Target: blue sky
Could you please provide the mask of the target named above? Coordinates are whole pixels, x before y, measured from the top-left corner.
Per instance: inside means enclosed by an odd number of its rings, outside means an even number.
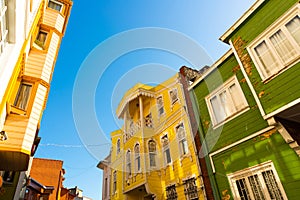
[[[100,156],[91,155],[91,150],[86,150],[80,139],[85,133],[78,133],[75,126],[72,107],[72,95],[75,81],[84,60],[89,59],[88,55],[97,47],[117,34],[133,29],[147,27],[154,27],[172,30],[189,37],[198,43],[206,52],[213,62],[220,58],[230,47],[217,39],[256,1],[252,0],[228,0],[224,1],[216,0],[207,1],[191,0],[186,1],[170,0],[146,0],[142,1],[136,0],[127,1],[117,0],[113,1],[93,0],[88,1],[74,0],[74,3],[66,34],[62,42],[52,81],[48,102],[42,120],[40,132],[42,140],[35,157],[39,157],[63,160],[66,171],[64,186],[69,187],[77,186],[83,190],[85,196],[98,200],[101,196],[102,171],[96,168]],[[124,91],[137,82],[156,83],[169,77],[177,71],[183,65],[191,65],[187,61],[171,53],[154,49],[141,49],[120,56],[109,65],[99,80],[95,96],[95,112],[103,133],[89,145],[99,144],[101,155],[106,155],[109,150],[109,134],[121,125],[114,115],[116,107]],[[116,48],[121,48],[125,45],[121,43],[107,49],[108,54]],[[81,116],[86,122],[86,126],[90,126],[88,116]],[[158,75],[152,80],[152,71]],[[144,73],[142,72],[150,67],[151,71]],[[89,85],[91,80],[87,79],[85,84]],[[95,68],[100,67],[95,62]],[[192,51],[188,47],[185,51]]]

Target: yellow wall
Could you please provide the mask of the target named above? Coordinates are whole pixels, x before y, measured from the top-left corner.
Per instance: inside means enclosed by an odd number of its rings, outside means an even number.
[[[128,130],[130,118],[136,123],[140,118],[140,103],[139,98],[141,98],[143,103],[143,115],[144,117],[151,113],[153,122],[153,128],[146,127],[138,129],[135,134],[126,140],[125,135],[126,130],[125,126],[120,130],[111,134],[112,140],[112,166],[118,163],[119,169],[126,169],[126,153],[129,148],[131,152],[131,162],[132,176],[126,179],[126,172],[120,172],[120,178],[118,178],[118,184],[120,191],[119,195],[123,193],[124,196],[118,196],[124,199],[142,199],[145,194],[142,189],[146,188],[147,192],[155,195],[157,199],[165,199],[166,195],[165,191],[166,187],[172,184],[176,184],[176,190],[178,195],[178,199],[185,199],[184,190],[184,185],[183,181],[189,178],[195,177],[200,199],[204,199],[200,188],[202,185],[194,146],[187,114],[184,108],[185,104],[182,88],[178,80],[177,74],[163,83],[154,87],[138,84],[126,92],[118,108],[117,113],[124,113],[119,116],[123,118]],[[180,156],[179,143],[176,134],[176,128],[182,122],[184,126],[188,145],[188,154]],[[150,164],[148,150],[148,141],[151,139],[157,143],[157,159],[155,168],[150,168]],[[161,139],[166,133],[168,136],[172,162],[166,166],[164,162],[163,149]],[[135,164],[134,147],[136,143],[140,143],[141,171],[135,174]],[[159,116],[156,100],[157,96],[162,96],[164,104],[164,114]],[[169,91],[175,88],[177,89],[178,99],[175,103],[171,102]],[[121,138],[121,152],[116,158],[117,139]],[[148,94],[143,93],[138,93],[139,89],[143,89],[143,91],[148,91]],[[128,102],[129,97],[135,96]],[[114,194],[111,199],[114,199]]]

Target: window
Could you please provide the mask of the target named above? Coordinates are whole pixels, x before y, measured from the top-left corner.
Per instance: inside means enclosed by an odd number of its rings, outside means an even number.
[[[14,171],[0,171],[0,176],[2,176],[4,184],[5,183],[13,183],[14,179],[15,173]]]
[[[117,142],[117,149],[116,153],[119,154],[120,152],[120,139],[118,139]]]
[[[169,93],[171,101],[172,106],[174,104],[175,104],[178,99],[177,90],[175,87],[174,89],[170,90]]]
[[[23,110],[26,110],[27,108],[28,102],[29,100],[32,87],[32,85],[25,83],[22,82],[19,87],[17,95],[14,102],[14,106]]]
[[[126,156],[126,175],[127,173],[126,179],[128,179],[130,177],[131,173],[131,154],[130,150],[128,150]]]
[[[145,117],[145,126],[149,128],[153,128],[153,124],[152,115],[151,113],[149,114]]]
[[[165,113],[164,112],[163,98],[164,97],[160,96],[157,98],[157,104],[159,116],[160,116]]]
[[[272,27],[268,28],[262,36],[252,42],[249,46],[249,53],[258,69],[259,72],[262,79],[265,80],[274,75],[280,72],[281,70],[290,66],[294,63],[299,60],[300,56],[300,25],[299,8],[296,7],[289,13],[281,18],[279,22],[275,23]]]
[[[182,155],[186,155],[188,152],[188,146],[185,134],[185,131],[183,123],[180,123],[179,125],[175,127],[177,137],[179,144],[180,153],[181,157]]]
[[[117,190],[117,173],[115,170],[113,173],[113,194],[115,194]]]
[[[256,199],[260,200],[269,199],[274,199],[283,200],[287,199],[284,191],[275,169],[271,161],[265,163],[233,173],[234,174],[227,175],[234,195],[234,199],[241,199],[245,200]]]
[[[107,186],[108,182],[108,178],[105,178],[104,183],[104,197],[108,196],[107,195],[107,191],[108,187]]]
[[[156,167],[156,154],[157,156],[156,147],[156,142],[152,140],[151,139],[148,143],[149,153],[149,157],[150,167]]]
[[[191,200],[198,200],[198,193],[197,189],[196,182],[195,178],[190,178],[192,179],[185,180],[184,183],[184,192],[186,196],[186,199]]]
[[[59,2],[53,0],[49,0],[48,7],[58,11],[60,12],[62,10],[63,4]]]
[[[164,159],[165,164],[167,164],[171,163],[171,157],[169,143],[168,136],[166,135],[164,135],[161,140],[162,140],[163,149],[163,153]]]
[[[47,36],[48,33],[44,31],[40,30],[35,41],[35,42],[38,46],[43,48],[45,44]]]
[[[178,194],[177,196],[176,188],[175,184],[167,187],[166,188],[166,192],[167,200],[177,200]]]
[[[134,148],[135,156],[135,171],[136,173],[140,171],[141,170],[140,155],[140,145],[138,144],[136,144]]]
[[[234,76],[228,80],[221,86],[214,91],[206,97],[206,102],[208,106],[209,112],[212,120],[213,126],[217,125],[224,121],[228,120],[234,116],[239,112],[245,109],[248,105],[242,90],[240,86],[236,77]]]
[[[7,38],[8,32],[6,23],[7,17],[7,6],[5,6],[5,2],[4,0],[0,0],[0,56],[3,52],[7,42]]]

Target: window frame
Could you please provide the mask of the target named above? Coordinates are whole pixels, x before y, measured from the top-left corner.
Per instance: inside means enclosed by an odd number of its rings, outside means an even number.
[[[258,176],[259,184],[260,185],[265,198],[267,199],[269,198],[269,194],[268,190],[267,185],[264,180],[262,173],[268,171],[272,170],[278,189],[279,189],[284,200],[288,199],[285,192],[276,170],[272,161],[266,161],[268,162],[261,163],[257,165],[240,170],[227,175],[228,180],[229,182],[232,193],[234,199],[240,199],[239,191],[238,190],[236,183],[237,180],[245,179],[246,180],[247,190],[249,193],[250,198],[254,198],[252,189],[248,182],[249,182],[247,178],[256,175]]]
[[[152,168],[156,168],[157,166],[157,142],[155,140],[151,139],[150,139],[147,144],[148,144],[148,148],[149,160],[149,167]],[[150,142],[153,142],[155,146],[155,150],[154,151],[150,151]],[[151,165],[152,161],[151,163],[151,158],[154,158],[154,164],[153,166]]]
[[[190,177],[192,178],[188,178],[184,180],[183,181],[184,189],[184,193],[187,200],[194,200],[199,199],[198,189],[196,179],[196,177]],[[193,196],[194,195],[196,196]]]
[[[158,116],[160,117],[165,114],[164,104],[163,95],[161,95],[157,97],[156,100],[157,108],[158,112]],[[161,98],[161,105],[158,103],[160,98]],[[162,113],[160,112],[161,108],[163,112]]]
[[[187,136],[184,124],[185,123],[181,122],[179,123],[174,127],[176,135],[177,141],[178,139],[178,144],[180,155],[181,157],[185,156],[189,154],[188,142],[187,141]],[[180,127],[181,126],[182,126],[184,133],[184,135],[182,136],[179,135],[178,132],[177,132]],[[185,143],[186,145],[183,144]]]
[[[56,11],[61,13],[63,9],[64,5],[64,4],[58,1],[54,0],[49,0],[47,6],[47,8],[49,8]],[[58,10],[54,8],[49,7],[49,3],[51,2],[55,4],[57,4],[61,6],[60,9],[61,10]]]
[[[135,173],[141,172],[141,164],[140,149],[140,144],[138,143],[136,143],[134,147],[134,159],[135,163],[134,161],[135,167]],[[137,148],[138,146],[138,150]]]
[[[178,89],[176,88],[171,88],[173,89],[169,90],[169,94],[171,106],[172,106],[177,102],[179,101],[178,94]],[[173,99],[171,93],[175,93],[173,92],[176,91],[176,97],[177,98]]]
[[[162,148],[163,158],[165,166],[171,165],[172,163],[172,159],[170,145],[170,141],[167,133],[165,134],[161,137]],[[165,138],[167,138],[167,144],[164,144],[163,138],[167,137]],[[167,161],[170,160],[169,162]]]
[[[261,78],[264,83],[274,78],[294,65],[300,61],[300,44],[297,44],[296,40],[295,40],[286,27],[289,22],[297,16],[300,18],[300,6],[298,2],[295,6],[294,6],[272,24],[256,38],[248,44],[246,48],[259,74]],[[289,61],[286,62],[282,60],[281,56],[277,52],[273,44],[271,44],[270,39],[272,36],[280,30],[283,31],[284,34],[293,47],[297,54],[294,58],[289,57]],[[264,65],[255,51],[255,48],[262,44],[264,41],[267,45],[274,58],[279,65],[277,70],[269,73],[264,69]]]
[[[39,49],[40,50],[45,50],[48,42],[49,34],[50,36],[50,31],[43,29],[40,28],[37,33],[36,37],[34,41],[35,47]],[[40,33],[44,33],[46,34],[45,39],[44,41],[40,41],[39,38]]]
[[[113,195],[116,194],[117,190],[117,171],[115,171],[117,170],[113,171],[113,191],[112,189]]]
[[[132,173],[132,169],[131,156],[131,152],[129,148],[126,153],[125,159],[126,159],[126,179],[127,181],[130,177],[131,178]]]
[[[7,6],[5,4],[5,0],[1,0],[3,4],[3,7],[0,7],[0,56],[2,55],[6,46],[8,42],[8,30],[7,17],[8,19],[7,12]]]
[[[178,198],[178,194],[176,188],[176,184],[171,184],[173,185],[168,185],[166,188],[166,200],[177,200]]]
[[[14,98],[13,103],[13,107],[19,110],[26,112],[28,111],[30,106],[29,103],[31,100],[31,96],[34,88],[34,84],[26,81],[21,81],[17,90],[17,92]],[[25,105],[26,104],[24,109],[19,106],[17,106],[17,101],[19,101],[19,99],[21,91],[21,86],[24,85],[30,86],[30,88],[28,96],[26,100],[26,101]]]
[[[205,99],[208,110],[212,122],[212,126],[214,130],[215,129],[231,120],[247,111],[249,109],[249,105],[242,89],[236,76],[234,75],[223,83],[223,84],[218,87],[205,97]],[[237,88],[236,88],[239,93],[239,95],[238,93],[239,98],[234,98],[235,99],[239,99],[240,102],[241,100],[241,104],[243,104],[241,108],[237,109],[229,115],[227,116],[223,119],[219,121],[217,121],[212,104],[211,103],[211,99],[218,96],[226,90],[229,94],[228,89],[234,84],[235,84]],[[234,102],[233,98],[229,99],[229,103],[231,106],[231,110],[233,105],[234,107]],[[219,106],[221,105],[219,100],[218,99]],[[232,95],[229,96],[232,97]]]
[[[121,142],[119,137],[117,140],[117,144],[116,147],[117,145],[116,150],[116,155],[120,154],[120,148]]]

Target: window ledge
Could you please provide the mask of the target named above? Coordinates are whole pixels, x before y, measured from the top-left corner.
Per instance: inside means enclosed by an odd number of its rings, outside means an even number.
[[[262,82],[265,84],[266,84],[271,81],[284,72],[291,68],[298,63],[299,63],[300,59],[300,56],[299,56],[295,59],[297,60],[294,60],[289,63],[284,67],[271,75],[264,78],[262,78]]]
[[[224,120],[219,123],[212,126],[212,127],[214,130],[225,124],[235,118],[241,115],[251,109],[250,108],[249,106],[248,106],[244,108],[228,117]]]

